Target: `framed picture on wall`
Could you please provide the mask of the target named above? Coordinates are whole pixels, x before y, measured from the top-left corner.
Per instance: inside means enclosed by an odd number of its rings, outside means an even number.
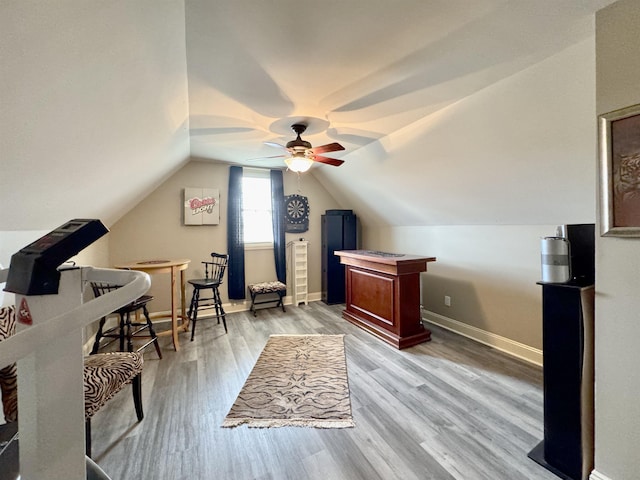
[[[219,190],[217,189],[186,187],[184,190],[184,225],[218,225],[220,217],[219,214]]]
[[[640,237],[640,104],[604,114],[599,117],[599,148],[600,166],[599,170],[601,231],[602,236],[613,236]]]

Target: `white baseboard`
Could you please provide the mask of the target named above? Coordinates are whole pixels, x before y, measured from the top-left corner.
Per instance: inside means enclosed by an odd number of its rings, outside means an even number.
[[[321,292],[314,292],[316,293],[311,293],[308,295],[310,303],[312,301],[320,301],[322,297],[321,296]]]
[[[243,311],[249,311],[251,304],[250,298],[243,301],[231,302],[223,305],[225,312],[229,313],[233,313]],[[321,300],[321,292],[308,293],[308,300],[309,302]],[[283,302],[285,306],[292,305],[293,301],[293,296],[288,295],[283,298]]]
[[[589,480],[613,480],[611,479],[605,475],[595,470],[593,470],[590,475],[589,478]]]
[[[492,347],[503,352],[536,365],[542,366],[543,358],[543,354],[542,350],[534,348],[516,341],[492,333],[427,310],[423,310],[423,321],[436,325],[474,340],[478,342]]]
[[[234,313],[243,311],[247,311],[250,309],[251,303],[250,299],[236,301],[224,303],[223,307],[226,313]],[[308,293],[308,300],[309,302],[321,300],[321,292]],[[282,299],[285,306],[292,305],[293,300],[293,296],[286,296]],[[164,315],[170,316],[170,311],[165,311],[163,312],[158,312]],[[159,319],[155,321],[161,322],[165,321],[169,321],[169,319]]]

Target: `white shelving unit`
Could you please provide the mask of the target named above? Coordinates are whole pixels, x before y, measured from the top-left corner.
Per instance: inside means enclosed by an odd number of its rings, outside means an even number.
[[[308,304],[308,265],[307,261],[308,241],[292,241],[288,243],[289,270],[288,275],[288,286],[291,292],[293,305],[297,306],[301,303]]]

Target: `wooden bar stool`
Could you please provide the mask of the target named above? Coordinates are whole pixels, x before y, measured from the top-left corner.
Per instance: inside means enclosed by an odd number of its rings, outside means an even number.
[[[205,278],[188,280],[193,287],[193,293],[188,313],[188,317],[193,323],[191,335],[191,341],[194,340],[196,325],[199,309],[204,308],[215,309],[215,315],[218,320],[218,325],[221,319],[226,333],[228,333],[226,322],[226,314],[223,308],[219,290],[228,262],[229,255],[215,253],[211,253],[212,261],[208,262],[201,262],[205,268]],[[211,297],[206,297],[201,296],[201,291],[211,289]]]
[[[111,338],[119,340],[119,350],[124,351],[133,352],[133,339],[137,337],[151,338],[135,351],[140,352],[153,342],[157,353],[160,359],[162,359],[162,354],[155,331],[148,312],[147,305],[154,297],[148,295],[144,295],[113,312],[119,316],[119,324],[105,331],[104,326],[107,317],[102,317],[99,324],[91,354],[97,353],[100,348],[107,345],[111,342],[101,345],[100,343],[102,338]],[[96,282],[92,282],[91,284],[95,297],[102,295],[119,288],[121,286]],[[140,310],[146,320],[143,322],[132,321],[131,314],[137,315]],[[141,334],[144,330],[148,330],[148,334]],[[125,339],[127,344],[125,351]]]

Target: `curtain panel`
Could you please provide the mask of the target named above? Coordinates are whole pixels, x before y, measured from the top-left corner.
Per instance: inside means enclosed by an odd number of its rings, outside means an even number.
[[[231,166],[229,172],[228,198],[227,217],[227,239],[229,259],[228,272],[228,296],[230,300],[243,300],[246,298],[245,289],[245,265],[243,231],[242,192],[243,168],[236,166]]]
[[[275,265],[277,280],[286,284],[286,256],[285,233],[284,191],[283,182],[283,172],[280,170],[270,170],[271,189],[272,219]]]

